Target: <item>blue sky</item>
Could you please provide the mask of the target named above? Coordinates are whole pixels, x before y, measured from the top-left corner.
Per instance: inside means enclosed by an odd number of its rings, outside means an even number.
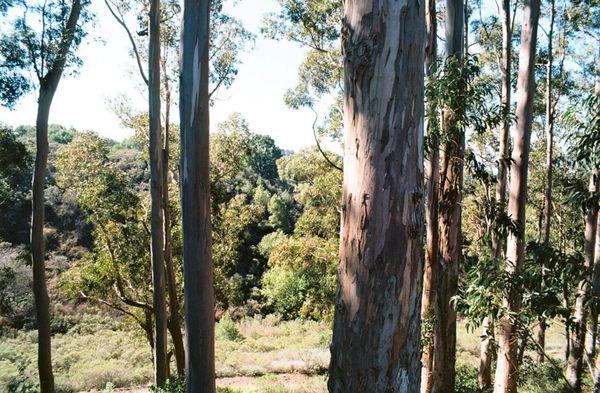
[[[236,80],[228,90],[220,92],[214,105],[211,109],[211,127],[224,120],[233,112],[239,112],[249,121],[252,131],[272,136],[281,148],[293,150],[313,144],[312,133],[313,114],[308,110],[291,110],[283,104],[283,95],[286,89],[295,86],[297,79],[297,68],[306,52],[296,44],[284,41],[280,42],[264,39],[260,34],[261,21],[266,12],[278,10],[278,4],[272,0],[241,0],[236,5],[228,4],[227,12],[241,19],[246,27],[258,36],[253,50],[242,55],[242,63]],[[141,82],[134,61],[129,55],[130,47],[125,34],[106,9],[103,1],[92,1],[92,8],[97,17],[96,25],[91,35],[78,53],[85,63],[77,75],[63,78],[52,106],[50,122],[83,130],[93,130],[106,137],[121,139],[131,135],[131,131],[122,127],[110,108],[110,101],[125,94],[134,106],[143,109],[145,105],[145,95],[139,87]],[[13,111],[0,107],[0,121],[9,125],[34,124],[36,111],[36,95],[32,93],[22,99]]]

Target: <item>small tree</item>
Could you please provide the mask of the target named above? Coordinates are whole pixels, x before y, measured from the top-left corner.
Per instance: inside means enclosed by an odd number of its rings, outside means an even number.
[[[51,360],[49,302],[45,279],[45,247],[43,234],[44,220],[44,197],[45,181],[48,153],[48,119],[52,102],[62,75],[65,69],[79,65],[81,61],[73,54],[85,35],[83,25],[90,17],[85,11],[88,0],[74,0],[70,2],[52,0],[42,3],[20,2],[14,4],[16,17],[10,20],[11,29],[0,37],[0,97],[4,105],[13,106],[20,96],[36,87],[38,91],[38,108],[36,122],[36,153],[32,191],[31,249],[34,282],[33,282],[38,328],[38,364],[41,392],[54,392],[54,382]],[[3,6],[10,6],[10,2],[2,2]],[[32,71],[35,78],[28,77]]]

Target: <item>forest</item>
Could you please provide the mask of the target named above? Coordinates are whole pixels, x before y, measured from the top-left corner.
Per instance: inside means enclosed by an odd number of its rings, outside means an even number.
[[[600,393],[600,2],[591,0],[0,0],[0,104],[7,119],[0,118],[0,390],[12,393],[94,392],[215,393],[371,393]],[[274,135],[254,126],[229,99],[258,42],[275,42],[301,49],[302,61],[289,71],[296,79],[278,98],[287,109],[307,116],[306,145],[287,148],[293,124]],[[90,129],[53,122],[57,98],[71,103],[73,115],[85,106],[84,97],[59,95],[67,85],[84,80],[86,45],[102,46],[115,35],[127,49],[128,75],[136,88],[105,103],[126,136],[112,139],[100,126]],[[235,9],[243,3],[269,3],[259,25],[251,28]],[[252,91],[257,108],[271,90]],[[229,114],[216,123],[210,120],[217,106]],[[21,112],[30,120],[17,123],[9,114]],[[286,117],[266,107],[263,116]],[[135,105],[135,95],[143,96],[143,106]],[[35,111],[22,109],[35,100]]]

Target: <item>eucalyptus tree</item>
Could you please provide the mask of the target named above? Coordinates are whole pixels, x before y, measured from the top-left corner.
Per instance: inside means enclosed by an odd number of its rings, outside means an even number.
[[[38,94],[38,106],[36,120],[36,152],[32,190],[31,251],[33,274],[33,283],[38,329],[38,366],[41,392],[54,392],[54,382],[51,359],[51,342],[49,299],[46,284],[45,262],[44,225],[44,200],[45,180],[48,156],[48,121],[52,102],[63,73],[66,69],[78,66],[82,61],[74,54],[85,34],[83,26],[90,17],[86,10],[88,4],[87,0],[57,1],[50,0],[43,3],[17,2],[3,2],[3,7],[12,5],[9,20],[4,21],[7,26],[0,39],[0,95],[4,104],[11,106],[24,94],[36,87]]]
[[[178,176],[179,171],[177,146],[170,143],[178,141],[178,136],[172,134],[171,108],[176,104],[178,69],[180,27],[178,21],[181,14],[181,5],[175,1],[162,1],[160,27],[161,40],[160,45],[160,67],[161,79],[160,96],[163,100],[164,114],[161,149],[162,185],[161,185],[164,244],[164,259],[169,308],[168,327],[171,334],[178,375],[184,375],[185,359],[183,340],[180,323],[181,307],[179,300],[180,289],[177,284],[173,261],[172,216],[170,201],[169,185],[179,181]],[[235,78],[240,64],[240,54],[252,45],[254,37],[242,24],[239,20],[224,12],[222,0],[212,1],[210,14],[211,28],[209,53],[210,65],[210,77],[209,99],[211,104],[220,91],[229,87]],[[150,44],[147,27],[148,19],[148,8],[143,1],[124,1],[105,0],[106,5],[118,24],[122,27],[128,38],[144,85],[148,86],[149,79],[143,65],[151,59],[146,55]],[[124,125],[135,130],[138,137],[145,144],[150,144],[152,133],[148,131],[150,123],[145,112],[138,113],[124,103],[119,103],[118,114]],[[130,26],[127,22],[131,14],[135,14],[140,26]],[[157,157],[151,153],[148,157],[152,163],[157,161]]]
[[[423,216],[423,73],[425,26],[424,10],[417,1],[399,2],[385,1],[377,3],[362,0],[345,3],[343,24],[345,140],[340,252],[340,257],[328,386],[330,392],[371,391],[376,392],[418,392],[420,383],[420,311],[423,262],[422,246]]]
[[[439,241],[438,221],[439,185],[439,130],[437,118],[439,114],[434,102],[430,99],[426,104],[426,139],[425,150],[426,154],[425,161],[426,215],[426,247],[423,280],[422,311],[421,310],[423,345],[421,384],[421,392],[430,393],[432,386],[434,355],[434,332],[436,288],[438,265]],[[426,38],[425,55],[425,67],[427,78],[427,83],[431,83],[435,76],[437,64],[437,13],[435,0],[426,0],[425,5]]]
[[[180,164],[181,177],[180,181],[183,240],[184,284],[185,303],[186,387],[188,393],[203,392],[215,392],[214,334],[214,308],[213,267],[211,255],[211,220],[209,162],[209,37],[210,4],[208,0],[185,0],[181,30],[180,65],[180,135],[181,152]]]
[[[455,383],[456,343],[456,311],[452,304],[452,298],[457,294],[459,266],[462,237],[461,228],[463,163],[465,144],[465,130],[460,120],[465,108],[459,98],[463,96],[458,94],[456,98],[449,101],[442,107],[440,168],[439,229],[440,236],[439,255],[439,277],[437,283],[434,352],[433,393],[453,392]],[[460,87],[460,73],[463,64],[464,44],[464,4],[462,0],[446,0],[445,34],[445,72],[457,78],[453,87]]]
[[[524,6],[521,33],[521,44],[519,56],[519,66],[517,86],[517,105],[509,189],[508,213],[517,225],[517,230],[508,233],[505,269],[509,276],[518,274],[525,256],[525,209],[531,132],[533,119],[533,103],[535,91],[534,73],[538,23],[540,11],[540,0],[526,0]],[[500,320],[498,345],[499,349],[494,388],[494,393],[516,393],[518,372],[517,365],[517,345],[519,329],[519,324],[517,318],[521,302],[519,289],[513,284],[503,302],[507,310]]]

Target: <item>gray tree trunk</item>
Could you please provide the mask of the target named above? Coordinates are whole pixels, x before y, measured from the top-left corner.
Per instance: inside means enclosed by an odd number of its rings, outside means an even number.
[[[209,39],[209,0],[184,0],[184,7],[182,27],[180,69],[180,95],[181,173],[180,180],[181,192],[184,262],[186,373],[187,392],[191,393],[202,392],[211,393],[215,392],[214,339],[214,306],[213,267],[211,255],[211,241],[209,159],[208,47]]]
[[[523,262],[525,250],[524,238],[525,220],[525,209],[531,132],[533,116],[533,101],[535,90],[534,69],[538,23],[540,11],[540,0],[526,0],[524,5],[517,89],[517,104],[516,115],[517,119],[514,132],[514,143],[510,176],[508,207],[508,213],[518,224],[518,233],[509,233],[507,240],[506,265],[507,274],[513,274],[518,271]],[[518,375],[517,360],[518,327],[513,317],[505,316],[500,320],[498,344],[499,348],[494,389],[494,393],[516,393]],[[518,288],[512,287],[504,301],[504,305],[512,315],[518,315],[520,307],[520,294]]]
[[[422,322],[427,328],[422,357],[421,392],[426,393],[431,393],[433,377],[434,341],[435,301],[439,251],[438,212],[439,190],[439,140],[437,132],[429,121],[437,121],[437,109],[430,104],[426,109],[428,119],[427,124],[429,141],[429,155],[425,162],[425,187],[427,192],[426,203],[426,250],[423,283],[422,309],[421,314]],[[435,0],[425,0],[426,31],[425,64],[427,78],[430,79],[434,77],[437,65],[437,16]]]
[[[434,348],[434,370],[432,392],[437,393],[454,392],[456,353],[456,311],[451,303],[451,298],[457,294],[459,263],[461,256],[461,212],[463,169],[465,135],[455,127],[454,111],[461,108],[442,108],[442,133],[447,140],[442,146],[440,170],[440,189],[439,212],[440,254],[436,300],[436,314]],[[446,0],[445,36],[446,40],[446,58],[454,58],[458,63],[462,62],[464,50],[464,4],[462,0]]]
[[[573,318],[574,330],[571,336],[570,351],[567,362],[566,377],[568,384],[567,388],[574,392],[581,392],[582,374],[584,356],[587,320],[587,311],[586,304],[590,290],[591,270],[594,263],[594,257],[596,234],[598,206],[589,206],[585,216],[584,245],[584,269],[585,275],[578,285],[578,290]],[[589,185],[589,190],[590,194],[597,192],[598,188],[598,173],[594,171],[590,174]]]
[[[345,136],[343,198],[340,244],[340,260],[328,386],[330,392],[415,392],[419,392],[421,347],[420,342],[420,322],[423,264],[423,72],[425,25],[424,8],[418,1],[409,0],[405,2],[356,0],[344,4],[345,17],[342,32],[345,84]]]
[[[50,70],[40,81],[37,116],[36,121],[36,154],[32,184],[32,213],[30,238],[33,276],[33,288],[35,304],[36,319],[38,327],[38,369],[41,393],[54,393],[54,380],[52,368],[51,355],[50,306],[46,283],[45,260],[45,241],[43,232],[45,216],[44,203],[45,180],[49,150],[48,137],[48,122],[51,105],[65,66],[68,54],[75,35],[75,31],[81,11],[81,0],[73,0],[70,13],[60,38],[58,54]]]
[[[153,302],[155,329],[154,361],[155,380],[156,386],[163,386],[168,377],[167,370],[167,326],[164,270],[165,270],[164,257],[163,206],[163,156],[160,114],[161,110],[160,85],[160,0],[152,0],[150,4],[149,21],[149,56],[148,60],[149,114],[149,154],[151,178],[151,250],[153,293]]]
[[[48,146],[48,120],[50,108],[54,92],[47,92],[41,87],[39,97],[36,124],[36,155],[32,188],[31,252],[32,256],[33,284],[37,326],[38,324],[38,368],[41,393],[54,392],[54,382],[51,359],[51,341],[49,300],[46,283],[45,260],[45,245],[43,232],[44,222],[44,199],[45,179],[49,147]]]

